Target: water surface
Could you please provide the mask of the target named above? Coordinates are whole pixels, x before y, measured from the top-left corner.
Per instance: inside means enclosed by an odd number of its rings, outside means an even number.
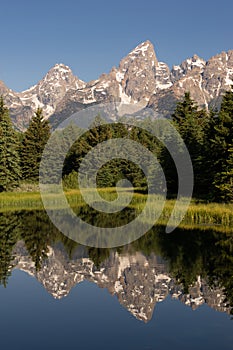
[[[157,226],[140,239],[127,246],[114,249],[100,249],[82,246],[64,236],[53,226],[43,211],[19,211],[0,214],[0,291],[1,313],[0,319],[1,345],[2,349],[69,349],[169,349],[173,348],[186,349],[232,349],[233,337],[231,317],[233,302],[233,233],[229,230],[225,231],[215,227],[191,227],[179,229],[169,235],[164,234],[164,226]]]

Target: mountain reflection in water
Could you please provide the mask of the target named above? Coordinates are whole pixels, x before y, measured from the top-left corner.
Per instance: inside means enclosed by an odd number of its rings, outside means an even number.
[[[156,303],[162,301],[169,295],[194,309],[205,303],[216,310],[232,314],[233,298],[233,232],[216,231],[214,227],[188,228],[178,228],[173,234],[165,235],[163,226],[157,226],[138,240],[126,246],[113,249],[100,249],[82,246],[62,235],[53,225],[44,211],[19,211],[0,214],[0,283],[7,287],[13,269],[20,269],[35,277],[54,298],[59,299],[66,297],[74,286],[85,280],[96,283],[100,288],[107,288],[111,295],[116,295],[120,303],[138,319],[147,322],[151,319]],[[100,221],[102,219],[92,214],[92,221]],[[83,216],[88,216],[88,212],[84,212]],[[114,219],[117,227],[118,218]],[[133,212],[129,212],[130,218]]]

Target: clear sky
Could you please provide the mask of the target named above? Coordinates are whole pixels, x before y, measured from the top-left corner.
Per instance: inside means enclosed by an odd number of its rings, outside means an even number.
[[[69,66],[78,77],[86,81],[96,79],[101,73],[109,71],[113,65],[117,66],[121,58],[142,41],[149,40],[153,43],[159,60],[164,61],[170,66],[178,64],[195,53],[206,59],[222,51],[233,49],[233,0],[212,1],[198,0],[157,1],[153,0],[120,0],[116,1],[108,0],[68,0],[64,1],[46,0],[35,1],[31,0],[1,1],[0,12],[1,41],[0,72],[0,80],[4,81],[7,86],[17,91],[25,89],[38,82],[55,63],[64,63]]]

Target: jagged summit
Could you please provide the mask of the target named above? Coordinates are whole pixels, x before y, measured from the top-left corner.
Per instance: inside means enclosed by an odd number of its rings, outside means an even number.
[[[54,68],[55,69],[64,69],[70,71],[71,71],[70,67],[66,65],[63,63],[56,63],[53,67],[53,68],[50,68],[53,69]]]
[[[0,92],[4,97],[6,103],[10,110],[13,121],[18,129],[24,130],[28,124],[37,107],[43,108],[45,117],[50,118],[51,124],[61,122],[71,114],[83,108],[89,104],[107,102],[119,102],[123,104],[133,103],[139,110],[147,106],[153,108],[157,114],[164,116],[170,116],[174,109],[177,102],[183,95],[185,91],[190,91],[191,97],[197,102],[200,107],[218,107],[221,101],[221,96],[233,83],[233,51],[223,52],[211,58],[207,62],[195,54],[170,70],[166,63],[158,61],[153,44],[147,40],[137,46],[125,57],[120,62],[118,68],[114,67],[108,74],[104,73],[96,80],[85,83],[73,74],[69,66],[62,63],[56,63],[48,72],[43,79],[29,89],[19,93],[10,90],[4,83],[0,83]]]
[[[140,55],[145,56],[147,55],[145,54],[151,51],[154,51],[154,47],[152,43],[148,40],[146,41],[141,43],[132,50],[128,55],[129,56],[131,56],[133,58],[134,55],[136,57]]]
[[[205,60],[201,58],[201,57],[196,54],[194,54],[192,58],[193,61],[197,61],[200,60],[204,62],[205,62]]]

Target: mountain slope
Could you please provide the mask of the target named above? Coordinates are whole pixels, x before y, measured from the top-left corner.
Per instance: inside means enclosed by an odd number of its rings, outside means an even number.
[[[185,91],[190,91],[192,97],[200,107],[216,107],[220,105],[222,95],[233,83],[233,51],[223,52],[213,57],[207,62],[196,55],[184,61],[179,66],[173,66],[172,70],[164,63],[158,61],[152,43],[147,41],[140,44],[125,57],[121,61],[118,67],[113,67],[108,74],[103,74],[96,80],[85,83],[73,74],[69,67],[62,64],[56,64],[39,83],[27,90],[20,93],[16,93],[9,89],[1,81],[0,86],[0,92],[5,98],[6,104],[10,109],[12,118],[17,128],[24,130],[37,107],[43,108],[45,117],[50,119],[52,125],[56,125],[74,113],[90,105],[105,102],[119,102],[123,104],[131,103],[135,104],[135,110],[140,110],[147,106],[153,108],[159,115],[169,116],[174,109],[177,101],[183,96]]]

